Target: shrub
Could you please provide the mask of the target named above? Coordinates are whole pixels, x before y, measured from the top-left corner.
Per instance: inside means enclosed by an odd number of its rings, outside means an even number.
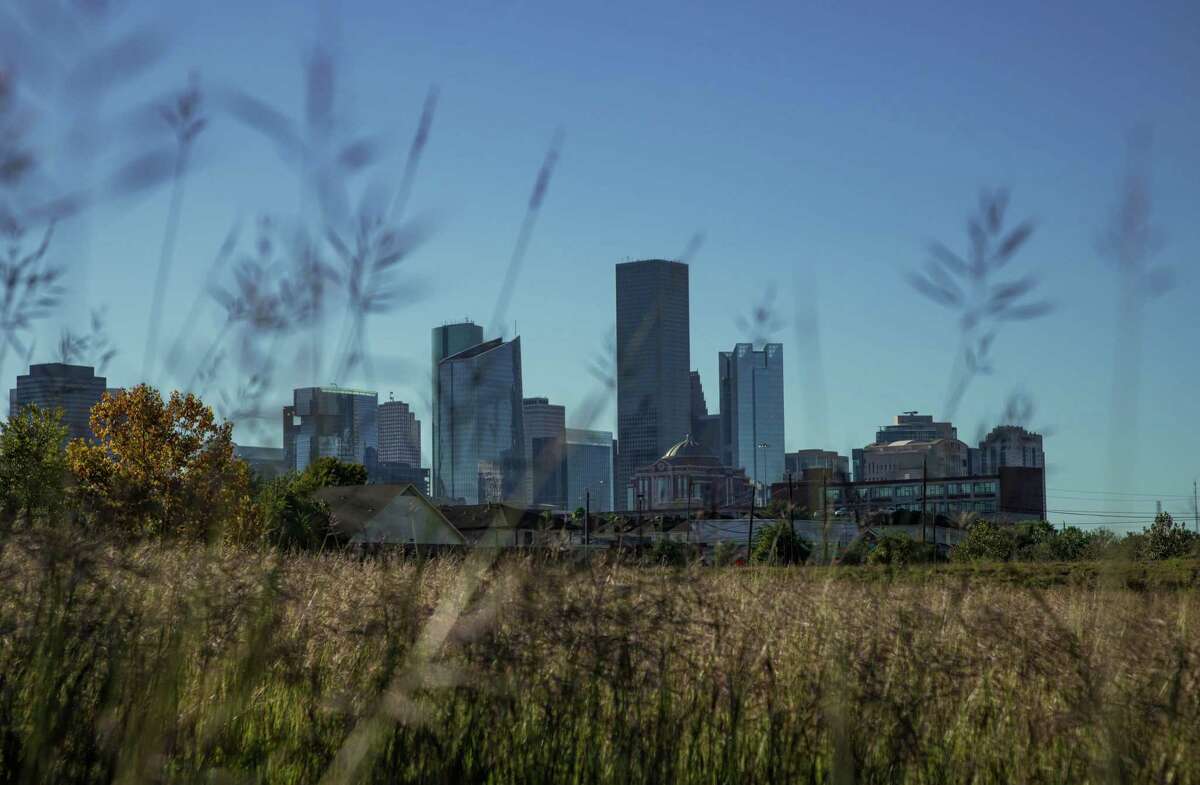
[[[936,560],[936,545],[917,542],[904,533],[884,535],[876,541],[875,545],[867,551],[865,562],[869,564],[877,564],[899,566],[911,564],[932,562]]]
[[[812,549],[809,542],[795,534],[789,522],[781,520],[764,526],[755,533],[751,557],[753,562],[769,564],[801,564],[807,561]]]
[[[961,562],[984,561],[1008,561],[1013,557],[1016,547],[1015,530],[1011,527],[1004,527],[985,520],[978,520],[971,525],[962,541],[951,549],[950,556],[952,560]]]
[[[1151,561],[1187,557],[1192,551],[1200,537],[1194,533],[1187,530],[1185,526],[1176,523],[1170,514],[1164,512],[1157,515],[1152,525],[1145,533],[1139,549],[1140,559]]]
[[[659,538],[648,551],[648,558],[651,563],[661,565],[676,567],[686,566],[688,562],[688,550],[683,544],[664,538]]]
[[[68,474],[64,445],[68,430],[62,423],[62,412],[28,405],[6,423],[0,423],[0,514],[6,522],[23,516],[29,524],[38,518],[51,516],[60,509],[64,501],[65,480]]]
[[[331,457],[324,457],[312,462],[303,473],[284,475],[265,482],[258,491],[253,525],[237,532],[230,539],[241,544],[268,544],[288,550],[315,550],[339,539],[332,529],[329,513],[325,504],[315,497],[315,492],[325,487],[366,484],[366,469],[360,465],[343,462]]]

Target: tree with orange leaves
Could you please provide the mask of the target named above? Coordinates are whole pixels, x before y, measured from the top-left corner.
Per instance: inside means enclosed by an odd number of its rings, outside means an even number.
[[[90,424],[98,443],[76,440],[68,446],[68,464],[77,479],[76,495],[82,507],[93,521],[122,528],[133,534],[207,539],[220,535],[225,528],[241,528],[252,513],[250,477],[247,465],[233,456],[232,423],[218,423],[211,409],[194,395],[174,392],[165,403],[157,390],[144,384],[114,395],[107,394],[92,408]]]

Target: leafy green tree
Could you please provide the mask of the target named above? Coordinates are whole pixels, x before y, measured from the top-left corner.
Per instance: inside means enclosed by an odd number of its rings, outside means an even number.
[[[985,520],[979,520],[972,524],[961,542],[952,548],[950,556],[953,561],[963,562],[986,561],[1011,561],[1016,549],[1016,536],[1012,527],[1004,527]]]
[[[266,544],[289,550],[315,550],[338,541],[338,534],[332,530],[328,507],[314,495],[320,488],[366,484],[366,469],[360,465],[343,462],[331,457],[323,457],[311,463],[303,473],[279,476],[263,483],[256,498],[254,525],[236,533],[234,541],[240,544]]]
[[[1162,560],[1189,556],[1198,537],[1195,533],[1188,531],[1186,527],[1175,522],[1170,514],[1164,512],[1158,514],[1150,528],[1146,531],[1140,550],[1140,557],[1146,560]]]
[[[801,564],[807,561],[812,549],[809,542],[795,533],[788,521],[781,520],[764,526],[756,532],[751,557],[754,562],[769,564]]]
[[[648,551],[648,558],[651,563],[667,566],[678,567],[686,566],[688,562],[688,550],[683,544],[664,538],[659,538]]]
[[[64,446],[68,430],[62,423],[62,413],[58,410],[50,410],[31,405],[24,408],[6,423],[0,423],[0,515],[6,523],[22,518],[28,523],[51,517],[62,508],[65,496],[65,483],[69,473]]]
[[[936,547],[931,544],[918,542],[904,533],[887,534],[879,538],[866,555],[865,562],[871,564],[901,566],[936,561]]]

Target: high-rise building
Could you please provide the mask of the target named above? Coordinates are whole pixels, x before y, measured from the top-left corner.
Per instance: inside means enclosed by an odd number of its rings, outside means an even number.
[[[851,481],[849,457],[841,455],[834,451],[815,449],[804,449],[785,454],[785,470],[796,479],[802,478],[805,471],[820,469],[828,471],[829,482],[845,483]]]
[[[957,429],[949,422],[935,422],[932,415],[922,415],[915,411],[907,411],[895,416],[893,424],[879,427],[876,433],[873,445],[881,445],[904,441],[923,442],[932,442],[938,440],[958,440]],[[854,448],[852,452],[853,474],[856,481],[869,479],[867,469],[864,463],[866,455],[866,448]],[[878,472],[878,464],[871,471]]]
[[[528,500],[527,486],[520,341],[519,337],[507,342],[500,339],[489,340],[444,358],[438,365],[438,393],[434,474],[439,487],[435,495],[467,504],[507,501],[523,504]]]
[[[380,404],[377,411],[378,433],[378,458],[381,463],[392,463],[405,464],[412,467],[419,467],[421,463],[421,448],[420,423],[406,402],[391,400]]]
[[[311,463],[320,457],[333,457],[346,462],[361,464],[370,470],[378,460],[377,393],[333,386],[294,389],[293,405],[283,409],[283,445],[286,465],[289,470],[302,471]]]
[[[955,438],[941,438],[930,440],[906,440],[868,445],[862,452],[861,476],[854,477],[856,481],[883,481],[920,479],[924,476],[938,479],[968,476],[970,472],[969,451],[966,444]]]
[[[688,267],[684,263],[662,260],[646,260],[616,265],[617,435],[619,446],[616,486],[626,497],[615,500],[620,507],[631,505],[626,492],[633,471],[655,461],[688,433],[691,424],[690,353]]]
[[[431,421],[432,435],[432,456],[430,489],[434,496],[445,496],[444,491],[437,474],[439,463],[439,405],[441,398],[439,391],[439,366],[442,360],[477,345],[483,343],[483,328],[469,321],[459,323],[449,324],[433,328],[431,332],[432,386],[432,417]]]
[[[96,375],[92,366],[72,365],[60,363],[30,365],[29,374],[17,376],[16,387],[10,390],[10,417],[15,416],[24,406],[35,405],[44,409],[60,409],[63,414],[63,424],[68,428],[68,439],[92,439],[93,435],[90,427],[90,415],[92,407],[101,400],[106,390],[106,378]]]
[[[770,485],[781,480],[784,473],[784,429],[783,350],[781,343],[768,343],[760,350],[755,350],[750,343],[738,343],[732,352],[720,352],[719,359],[722,460],[724,465],[743,469],[756,487],[769,489]]]
[[[979,444],[979,467],[973,467],[980,475],[996,475],[1000,467],[1045,468],[1045,460],[1042,435],[1031,432],[1019,426],[1006,425],[995,427]]]
[[[590,497],[590,512],[609,512],[614,510],[613,501],[614,496],[612,448],[613,442],[611,431],[603,431],[567,428],[566,433],[566,454],[568,485],[568,496],[567,509],[572,511],[586,506]]]
[[[524,398],[523,403],[523,422],[525,433],[526,456],[528,463],[528,482],[531,503],[535,505],[548,505],[557,510],[567,509],[568,484],[565,417],[565,407],[548,403],[548,398]]]
[[[708,408],[700,376],[697,371],[691,371],[690,375],[691,391],[691,434],[696,442],[700,444],[707,452],[715,457],[721,455],[720,427],[721,419],[719,414],[710,414]]]

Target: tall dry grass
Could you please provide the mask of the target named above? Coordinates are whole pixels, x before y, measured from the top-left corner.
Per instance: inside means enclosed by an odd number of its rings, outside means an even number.
[[[1200,639],[1193,627],[1200,603],[1197,593],[1060,586],[1034,589],[951,573],[874,573],[874,580],[843,580],[834,571],[809,569],[668,570],[535,564],[527,559],[446,558],[425,562],[212,551],[192,546],[88,544],[68,534],[9,539],[0,557],[0,780],[7,782],[1142,782],[1200,783]]]

